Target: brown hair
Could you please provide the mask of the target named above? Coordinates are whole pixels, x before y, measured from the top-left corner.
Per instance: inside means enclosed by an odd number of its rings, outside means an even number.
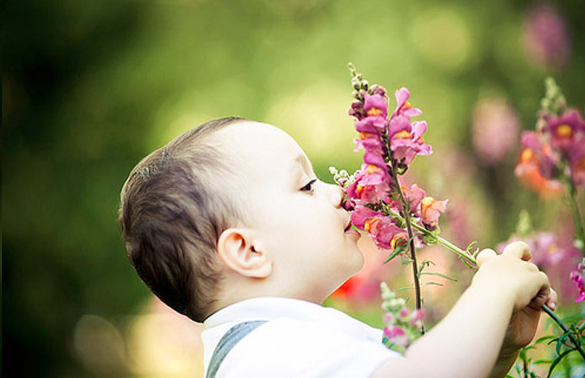
[[[242,218],[234,199],[223,193],[221,179],[232,173],[228,157],[210,137],[215,132],[243,119],[236,117],[227,117],[208,122],[179,136],[165,146],[145,157],[132,171],[121,192],[118,225],[125,243],[128,257],[138,274],[155,295],[172,308],[196,321],[201,322],[210,314],[217,295],[222,277],[216,252],[217,242],[222,232],[237,220]]]

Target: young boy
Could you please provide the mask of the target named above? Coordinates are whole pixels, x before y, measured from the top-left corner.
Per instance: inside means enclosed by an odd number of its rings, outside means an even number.
[[[357,245],[359,234],[348,229],[350,215],[342,208],[343,193],[340,188],[317,180],[307,157],[293,139],[281,130],[269,125],[233,117],[211,121],[183,134],[145,158],[134,168],[122,190],[119,224],[131,262],[142,279],[158,297],[175,310],[206,326],[203,336],[206,372],[208,377],[467,377],[504,377],[516,358],[519,348],[529,343],[536,330],[542,304],[556,307],[556,294],[550,290],[547,277],[529,262],[530,253],[525,243],[511,244],[499,257],[491,250],[483,250],[478,257],[479,269],[470,286],[445,318],[410,347],[404,357],[382,346],[382,333],[334,309],[321,307],[320,303],[346,280],[361,269],[364,258]]]

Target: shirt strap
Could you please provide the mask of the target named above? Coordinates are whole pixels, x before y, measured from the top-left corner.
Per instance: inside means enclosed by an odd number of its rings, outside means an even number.
[[[263,320],[261,321],[248,321],[237,324],[228,330],[220,340],[212,355],[205,378],[215,378],[216,373],[225,357],[238,342],[255,329],[267,321]]]

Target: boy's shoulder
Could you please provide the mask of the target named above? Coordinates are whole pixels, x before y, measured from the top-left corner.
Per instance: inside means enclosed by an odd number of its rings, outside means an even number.
[[[280,305],[267,312],[262,317],[258,312],[258,319],[267,321],[242,339],[225,358],[220,369],[221,376],[253,376],[257,377],[268,376],[290,377],[305,376],[329,376],[368,377],[380,363],[397,355],[382,345],[380,332],[334,309],[324,308],[319,305],[276,300],[259,303],[249,303],[247,308],[262,308],[269,302]],[[242,315],[241,319],[209,327],[204,331],[203,338],[206,355],[206,367],[220,338],[234,325],[242,321],[252,320]]]

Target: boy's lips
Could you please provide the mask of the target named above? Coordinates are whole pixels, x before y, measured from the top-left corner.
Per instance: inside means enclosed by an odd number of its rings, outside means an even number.
[[[348,231],[351,227],[352,226],[351,222],[351,218],[350,220],[349,218],[346,226],[344,230],[344,232]]]

